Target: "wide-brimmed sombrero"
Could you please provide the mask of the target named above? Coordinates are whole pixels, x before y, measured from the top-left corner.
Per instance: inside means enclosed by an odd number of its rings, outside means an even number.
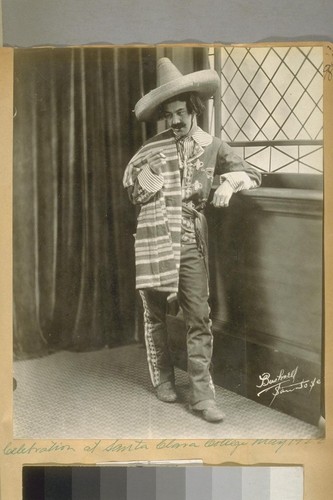
[[[157,118],[157,113],[159,105],[168,99],[187,92],[197,92],[200,97],[205,100],[211,97],[215,92],[220,82],[219,76],[215,70],[210,69],[193,72],[184,76],[168,58],[164,57],[157,62],[157,87],[148,93],[139,100],[135,107],[135,114],[138,120],[143,121],[148,121]]]

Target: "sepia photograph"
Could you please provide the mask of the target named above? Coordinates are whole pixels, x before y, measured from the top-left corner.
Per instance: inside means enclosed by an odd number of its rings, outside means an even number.
[[[323,81],[325,75],[323,45],[303,42],[298,44],[113,46],[14,49],[13,140],[13,434],[16,439],[142,439],[261,438],[316,439],[325,437],[323,255],[324,100]]]

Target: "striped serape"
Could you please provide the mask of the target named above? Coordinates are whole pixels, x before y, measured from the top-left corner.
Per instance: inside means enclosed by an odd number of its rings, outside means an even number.
[[[137,229],[135,239],[136,285],[137,289],[153,288],[160,291],[177,292],[178,288],[180,256],[181,225],[182,203],[181,182],[179,168],[179,162],[174,135],[170,129],[148,140],[131,160],[125,170],[123,181],[124,187],[128,189],[131,200],[134,204],[140,205],[140,210],[137,221]],[[147,163],[147,155],[162,151],[166,158],[161,175],[152,174]],[[148,199],[146,189],[144,195],[140,196],[140,185],[136,180],[139,174],[145,177],[145,187],[150,186],[151,192]]]

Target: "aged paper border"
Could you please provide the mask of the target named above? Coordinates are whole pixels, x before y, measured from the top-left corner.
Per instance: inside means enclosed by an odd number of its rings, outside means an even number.
[[[333,189],[333,172],[329,169],[333,156],[333,44],[314,42],[283,42],[279,43],[237,44],[237,46],[255,47],[262,46],[322,46],[327,73],[324,83],[324,153],[325,205],[324,209],[325,287],[325,379],[326,438],[318,440],[273,439],[269,440],[224,440],[217,442],[215,446],[207,446],[207,440],[176,440],[167,447],[159,445],[162,440],[145,440],[143,445],[134,440],[120,440],[113,446],[115,439],[105,440],[59,440],[54,448],[51,440],[14,440],[12,433],[12,408],[13,404],[12,385],[12,153],[13,131],[13,48],[0,49],[0,157],[1,161],[0,196],[2,207],[0,221],[0,252],[1,257],[0,276],[1,347],[0,352],[0,466],[0,498],[18,500],[22,498],[22,465],[27,464],[89,464],[134,461],[201,460],[207,465],[300,465],[304,467],[304,500],[329,498],[333,483],[332,469],[333,445],[333,400],[331,396],[333,383],[333,342],[331,337],[333,332],[333,284],[332,278],[333,254],[333,203],[329,196]],[[5,454],[4,449],[16,449],[16,453]],[[29,454],[23,452],[31,447],[35,450]],[[203,46],[212,46],[215,44],[199,44]]]

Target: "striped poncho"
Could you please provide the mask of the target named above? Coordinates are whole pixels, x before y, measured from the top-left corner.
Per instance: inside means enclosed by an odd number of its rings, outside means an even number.
[[[137,229],[135,237],[136,289],[153,288],[157,290],[169,292],[177,292],[179,275],[182,201],[178,154],[174,138],[172,132],[167,131],[154,137],[145,144],[131,160],[126,169],[123,180],[124,187],[128,189],[133,203],[140,204],[140,210],[137,221]],[[151,173],[146,160],[148,153],[164,152],[166,159],[162,174],[158,175]],[[151,195],[145,200],[146,192],[141,196],[139,183],[135,182],[139,174],[144,177],[146,186],[151,186]]]

